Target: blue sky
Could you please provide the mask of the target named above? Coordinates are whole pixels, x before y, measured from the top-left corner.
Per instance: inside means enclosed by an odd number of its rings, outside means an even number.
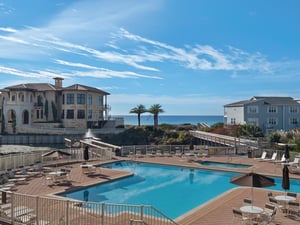
[[[52,77],[60,76],[64,78],[64,87],[77,83],[99,88],[110,93],[108,101],[111,106],[111,115],[129,114],[130,109],[140,104],[149,107],[153,104],[161,104],[165,115],[223,115],[223,105],[237,101],[248,99],[254,96],[290,96],[299,100],[300,68],[300,31],[299,27],[300,15],[300,0],[186,0],[80,0],[76,1],[68,0],[0,0],[0,88],[22,83],[42,82],[53,83]]]

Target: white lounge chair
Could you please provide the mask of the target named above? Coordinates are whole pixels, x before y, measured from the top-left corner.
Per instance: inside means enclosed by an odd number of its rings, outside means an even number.
[[[20,172],[15,174],[18,175],[24,175],[24,177],[30,177],[37,176],[41,174],[40,172],[35,172],[27,171],[27,170],[24,166],[20,166],[19,168]]]
[[[267,154],[267,153],[268,152],[264,151],[261,156],[262,157],[256,158],[253,159],[257,160],[264,160],[266,158]]]
[[[296,157],[295,156],[294,161],[285,163],[282,163],[282,165],[295,166],[299,166],[300,164],[300,157]]]
[[[293,174],[300,174],[300,166],[292,166],[289,168],[289,172]]]
[[[271,158],[267,158],[263,159],[263,161],[267,161],[271,162],[276,161],[277,157],[277,152],[275,152],[273,153]]]
[[[280,160],[275,160],[274,163],[282,163],[286,162],[285,154],[283,154]]]

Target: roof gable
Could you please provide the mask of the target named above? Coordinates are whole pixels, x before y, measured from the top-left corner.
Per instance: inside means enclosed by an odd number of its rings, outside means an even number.
[[[263,101],[265,103],[263,104],[278,105],[299,105],[299,103],[297,101],[290,97],[267,97],[259,96],[255,96],[248,100],[246,100],[240,101],[224,105],[224,107],[242,107],[248,104],[259,102]]]
[[[12,86],[11,86],[4,88],[7,89],[11,91],[15,90],[16,91],[22,91],[20,90],[27,91],[49,91],[58,90],[62,88],[57,88],[57,87],[51,84],[47,83],[28,83],[26,84],[20,84]]]
[[[92,92],[99,93],[103,95],[110,95],[109,93],[96,88],[83,85],[79,84],[73,84],[73,85],[63,88],[64,91],[81,91]]]

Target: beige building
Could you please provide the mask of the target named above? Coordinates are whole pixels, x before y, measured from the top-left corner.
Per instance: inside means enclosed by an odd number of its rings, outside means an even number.
[[[42,129],[46,129],[50,130],[55,128],[74,129],[101,128],[106,124],[109,119],[109,112],[110,108],[107,102],[108,93],[98,89],[79,84],[75,84],[68,87],[63,87],[62,82],[64,78],[56,77],[54,85],[47,83],[33,83],[14,85],[0,90],[0,113],[1,133],[36,133]]]

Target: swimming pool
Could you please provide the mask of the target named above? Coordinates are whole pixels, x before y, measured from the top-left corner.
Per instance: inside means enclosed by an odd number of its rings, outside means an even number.
[[[240,169],[238,168],[248,168],[252,166],[250,165],[242,164],[226,163],[210,161],[199,161],[200,164],[205,166],[209,166],[221,168]]]
[[[217,171],[189,168],[174,166],[168,166],[153,164],[122,161],[117,163],[105,164],[104,167],[133,172],[134,176],[107,183],[89,187],[81,190],[59,194],[62,196],[84,201],[142,205],[151,205],[173,219],[212,199],[230,189],[237,186],[229,182],[232,176],[238,175],[238,173],[233,173]],[[300,188],[300,182],[295,180],[291,180],[291,191],[297,192]],[[281,178],[275,178],[276,186],[270,188],[281,190]]]

